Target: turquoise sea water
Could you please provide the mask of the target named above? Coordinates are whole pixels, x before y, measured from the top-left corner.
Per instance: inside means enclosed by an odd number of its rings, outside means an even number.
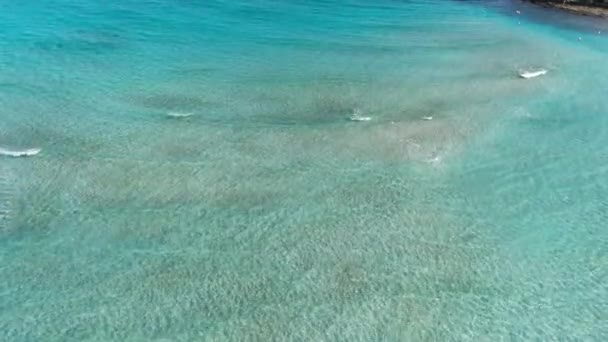
[[[0,148],[42,148],[39,155],[27,158],[0,157],[0,341],[607,341],[608,337],[608,40],[602,21],[574,17],[506,1],[392,0],[292,1],[46,0],[0,2]],[[547,75],[531,80],[518,79],[518,70],[548,69]],[[371,121],[350,121],[350,116],[371,117]]]

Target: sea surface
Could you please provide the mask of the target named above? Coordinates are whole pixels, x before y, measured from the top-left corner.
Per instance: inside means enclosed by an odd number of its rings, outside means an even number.
[[[608,23],[504,0],[472,1],[432,0],[24,0],[0,2],[0,147],[4,153],[39,148],[39,154],[25,157],[0,156],[0,341],[608,341]],[[518,72],[547,70],[546,75],[522,80]]]

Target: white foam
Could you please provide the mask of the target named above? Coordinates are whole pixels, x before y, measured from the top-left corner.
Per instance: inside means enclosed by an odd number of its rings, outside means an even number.
[[[433,165],[437,165],[441,163],[442,161],[442,157],[438,155],[437,155],[433,157],[428,159],[427,160],[428,163]]]
[[[433,117],[431,116],[425,116],[420,119],[424,120],[429,121],[433,120]]]
[[[193,116],[194,114],[190,112],[168,112],[166,115],[171,118],[185,118]]]
[[[348,118],[352,121],[360,122],[371,121],[372,118],[368,116],[352,115]]]
[[[519,75],[521,78],[528,79],[534,78],[547,74],[548,71],[544,69],[539,69],[541,70],[533,71],[525,71],[520,73]]]
[[[38,154],[41,150],[42,149],[36,148],[20,150],[13,150],[5,148],[0,147],[0,155],[2,156],[17,157],[23,157],[34,156]]]

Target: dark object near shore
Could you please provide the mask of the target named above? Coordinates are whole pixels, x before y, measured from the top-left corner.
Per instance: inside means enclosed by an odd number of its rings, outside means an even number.
[[[561,9],[578,14],[583,15],[606,17],[608,17],[608,0],[528,0],[529,2],[544,6]]]
[[[530,2],[543,3],[543,2],[548,3],[554,3],[567,5],[568,4],[574,5],[591,6],[596,6],[608,8],[608,0],[534,0]]]

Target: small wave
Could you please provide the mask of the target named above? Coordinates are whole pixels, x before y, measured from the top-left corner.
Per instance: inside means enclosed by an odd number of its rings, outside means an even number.
[[[433,120],[433,117],[431,116],[425,116],[421,118],[422,120],[429,121]]]
[[[371,121],[372,118],[368,116],[352,115],[349,118],[350,121],[361,122]]]
[[[36,148],[20,150],[13,150],[5,148],[0,147],[0,155],[2,156],[17,157],[23,157],[34,156],[38,154],[41,150],[42,149]]]
[[[428,159],[427,161],[432,164],[437,164],[441,162],[442,160],[442,158],[438,155]]]
[[[544,69],[539,69],[541,70],[533,71],[524,71],[519,73],[519,75],[521,78],[528,79],[534,78],[547,74],[548,71]]]
[[[190,112],[168,112],[166,115],[167,117],[172,118],[185,118],[193,116],[194,114]]]

